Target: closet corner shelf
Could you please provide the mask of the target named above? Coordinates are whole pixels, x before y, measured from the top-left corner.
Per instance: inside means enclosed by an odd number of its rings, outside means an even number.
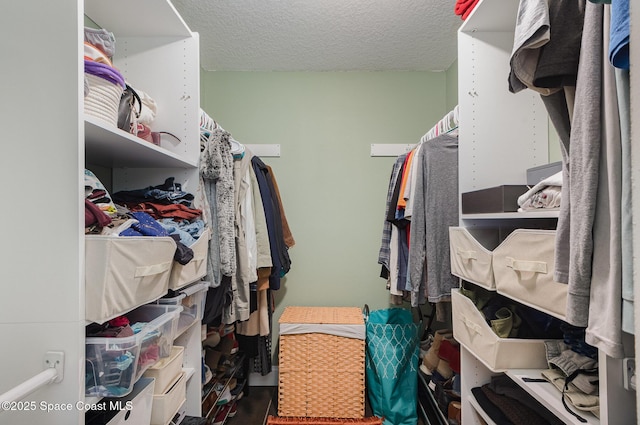
[[[510,378],[550,411],[564,422],[568,424],[582,424],[574,416],[567,412],[562,403],[561,398],[561,394],[552,383],[544,382],[534,382],[530,383],[523,381],[524,377],[540,378],[543,369],[512,369],[505,372]],[[600,420],[588,412],[575,411],[586,420],[586,424],[599,425]]]
[[[188,169],[197,167],[197,163],[189,161],[171,152],[121,130],[102,123],[99,119],[89,116],[85,116],[85,163],[103,166],[110,168],[124,168],[128,167],[145,168],[183,168]]]
[[[464,220],[491,219],[518,219],[541,218],[559,218],[559,210],[551,210],[549,211],[541,211],[519,212],[490,213],[468,214],[462,214],[460,218]]]

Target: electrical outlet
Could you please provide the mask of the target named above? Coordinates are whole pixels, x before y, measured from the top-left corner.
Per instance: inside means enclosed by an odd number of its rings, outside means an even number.
[[[635,362],[635,358],[623,358],[623,375],[624,379],[623,380],[625,390],[631,390],[636,391],[636,377]]]

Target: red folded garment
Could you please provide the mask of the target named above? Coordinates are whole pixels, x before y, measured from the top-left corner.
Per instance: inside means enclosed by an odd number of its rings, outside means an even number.
[[[461,16],[462,19],[465,20],[473,10],[479,1],[480,0],[458,0],[454,7],[454,14]]]
[[[454,13],[457,15],[462,15],[468,8],[470,6],[476,1],[474,0],[457,0],[455,5],[454,8]]]
[[[479,1],[480,0],[475,0],[469,8],[463,13],[462,18],[464,20],[468,19],[467,18],[471,13],[472,12]]]
[[[163,218],[186,219],[190,220],[201,216],[202,211],[198,209],[193,209],[181,204],[173,204],[165,205],[147,202],[134,205],[129,207],[132,212],[142,211],[147,213],[157,220]]]
[[[111,218],[105,213],[97,206],[85,198],[85,228],[96,224],[100,227],[104,227],[112,222]]]

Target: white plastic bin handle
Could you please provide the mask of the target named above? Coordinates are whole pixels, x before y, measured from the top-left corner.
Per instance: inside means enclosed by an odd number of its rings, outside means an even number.
[[[509,267],[516,271],[529,272],[547,274],[547,263],[539,261],[519,260],[510,257],[506,257],[507,263],[507,267]]]
[[[474,322],[466,317],[465,315],[461,315],[462,322],[464,323],[466,327],[481,336],[482,335],[482,331],[479,325]]]
[[[169,270],[172,264],[172,261],[163,263],[146,266],[141,266],[136,268],[135,273],[136,278],[149,276],[159,274]]]
[[[472,250],[465,251],[458,248],[457,251],[457,255],[462,258],[462,259],[467,261],[472,260],[477,260],[476,251]]]
[[[207,257],[203,255],[203,256],[194,257],[191,261],[191,262],[195,262],[199,263],[205,260],[206,258]]]

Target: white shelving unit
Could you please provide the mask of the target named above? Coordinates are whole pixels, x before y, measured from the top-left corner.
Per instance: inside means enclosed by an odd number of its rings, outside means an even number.
[[[192,33],[169,0],[140,0],[136,1],[64,0],[59,1],[30,0],[4,5],[1,20],[3,31],[0,50],[7,65],[3,75],[0,125],[3,129],[3,152],[0,156],[0,173],[5,183],[12,182],[12,204],[25,210],[19,217],[27,227],[9,225],[4,235],[14,243],[1,259],[0,276],[5,295],[0,302],[0,334],[5,342],[0,353],[2,367],[1,394],[42,371],[44,352],[55,350],[65,352],[64,379],[60,384],[50,384],[27,398],[38,403],[36,411],[0,412],[0,423],[45,423],[53,425],[83,424],[85,411],[75,408],[77,402],[95,402],[99,399],[84,397],[85,309],[84,271],[84,168],[91,169],[112,192],[161,184],[168,177],[174,177],[186,191],[195,193],[198,182],[199,132],[199,41],[197,33]],[[85,17],[116,35],[114,64],[132,86],[149,94],[159,104],[153,131],[169,131],[181,140],[177,143],[168,138],[158,147],[83,114],[83,34]],[[186,414],[200,416],[201,374],[200,326],[194,325],[187,329],[175,342],[185,347],[184,366],[191,371],[187,389]],[[73,409],[40,410],[40,402],[59,406],[72,404]],[[11,219],[8,209],[2,218],[8,223]]]
[[[529,90],[515,94],[509,93],[507,79],[519,1],[481,0],[458,31],[458,60],[460,123],[459,132],[459,187],[461,193],[507,184],[526,184],[526,169],[548,163],[548,117],[539,95]],[[561,403],[560,394],[552,385],[527,384],[519,378],[524,375],[539,374],[539,370],[492,370],[463,345],[461,349],[463,425],[481,424],[480,418],[488,419],[471,394],[471,388],[488,383],[493,375],[504,372],[566,423],[580,423],[567,413]],[[600,351],[599,369],[600,395],[600,420],[587,413],[581,414],[591,424],[636,424],[635,392],[627,391],[622,387],[622,361],[608,358]],[[486,214],[461,214],[460,225],[480,230],[487,227],[505,228],[550,226],[558,217],[558,211],[542,212]],[[624,344],[633,351],[633,337]]]
[[[541,372],[544,370],[536,369],[513,369],[506,372],[509,377],[555,415],[560,418],[566,423],[572,423],[576,421],[575,417],[568,413],[564,407],[561,400],[561,395],[554,385],[548,382],[525,382],[522,378],[541,378]],[[600,424],[600,421],[592,415],[578,412],[586,421],[585,424]]]
[[[475,412],[474,413],[478,415],[489,425],[497,425],[482,408],[473,395],[469,395],[469,402],[473,408]]]

